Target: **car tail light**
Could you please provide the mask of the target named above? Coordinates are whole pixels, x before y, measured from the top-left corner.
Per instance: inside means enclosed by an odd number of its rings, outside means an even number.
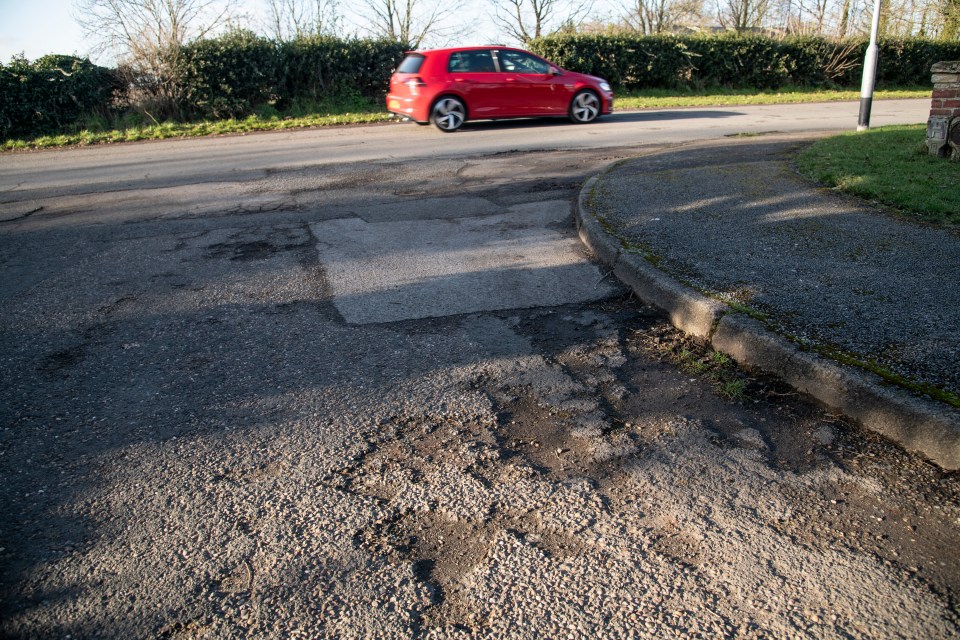
[[[408,80],[404,83],[409,89],[412,95],[419,95],[419,89],[427,86],[421,78],[417,77],[412,79]]]

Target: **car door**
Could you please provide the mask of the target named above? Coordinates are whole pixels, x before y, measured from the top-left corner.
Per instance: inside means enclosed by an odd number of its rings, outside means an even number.
[[[465,98],[470,119],[477,119],[497,117],[503,114],[503,106],[499,95],[500,77],[497,71],[491,49],[454,51],[450,54],[447,70],[451,88]]]
[[[566,113],[570,96],[558,74],[559,70],[544,60],[526,52],[506,49],[497,51],[497,57],[502,76],[501,85],[504,96],[505,108],[509,110],[509,115],[525,116],[562,115]]]

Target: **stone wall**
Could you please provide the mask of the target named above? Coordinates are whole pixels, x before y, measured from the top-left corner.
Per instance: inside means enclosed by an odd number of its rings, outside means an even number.
[[[934,84],[930,114],[927,126],[927,146],[930,154],[940,157],[949,157],[960,161],[960,61],[937,62],[932,67],[932,80]]]

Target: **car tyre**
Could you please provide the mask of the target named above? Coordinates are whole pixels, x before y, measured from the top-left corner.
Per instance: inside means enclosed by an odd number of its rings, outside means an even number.
[[[466,106],[460,99],[450,96],[446,96],[441,98],[435,103],[431,112],[430,121],[438,128],[442,131],[449,133],[458,130],[466,119]]]
[[[577,124],[584,124],[592,122],[600,115],[601,107],[601,103],[597,94],[592,91],[586,90],[577,93],[571,102],[569,113],[570,120]]]

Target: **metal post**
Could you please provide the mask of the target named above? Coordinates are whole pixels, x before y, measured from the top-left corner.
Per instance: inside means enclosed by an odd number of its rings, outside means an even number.
[[[870,123],[870,118],[878,58],[878,48],[877,44],[881,7],[881,0],[875,0],[872,22],[870,43],[867,50],[864,62],[862,84],[860,99],[860,110],[857,131],[863,131],[869,129]]]

